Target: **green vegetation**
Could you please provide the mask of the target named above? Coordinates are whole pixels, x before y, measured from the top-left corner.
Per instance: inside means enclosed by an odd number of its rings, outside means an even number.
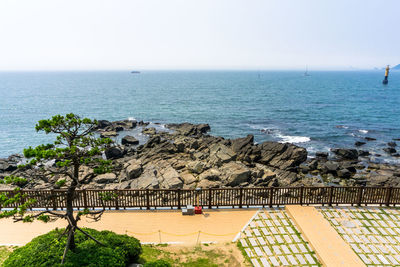
[[[12,248],[7,247],[3,246],[0,246],[0,267],[5,260],[12,252]]]
[[[10,175],[12,176],[7,176],[3,178],[5,179],[0,180],[0,184],[9,184],[16,185],[21,187],[27,184],[28,183],[27,179],[18,177],[16,176]]]
[[[246,262],[244,265],[232,256],[233,250],[236,247],[231,248],[234,244],[229,243],[223,246],[227,249],[223,250],[213,245],[205,245],[193,247],[177,247],[161,245],[142,245],[143,253],[140,258],[139,263],[141,263],[145,266],[162,266],[197,267],[206,267],[229,266],[251,266],[251,264]]]
[[[119,235],[109,231],[98,231],[91,229],[84,228],[83,230],[104,244],[103,246],[100,246],[86,235],[80,232],[75,233],[76,248],[72,251],[68,251],[66,255],[65,266],[126,266],[127,264],[137,262],[142,251],[140,243],[137,239],[124,235]],[[35,238],[25,246],[15,249],[4,262],[4,267],[19,266],[59,266],[67,242],[67,238],[63,233],[66,229],[57,229]]]
[[[68,178],[54,182],[54,187],[58,188],[63,186],[67,186],[67,192],[65,196],[66,207],[66,211],[45,211],[34,214],[29,214],[25,213],[34,202],[21,193],[18,188],[13,192],[0,194],[0,206],[17,206],[12,210],[0,210],[0,218],[13,217],[14,221],[30,222],[36,219],[46,222],[60,218],[66,219],[68,223],[66,230],[63,234],[68,237],[65,243],[65,250],[62,257],[57,259],[63,263],[68,250],[76,252],[75,235],[76,231],[96,241],[99,246],[105,245],[77,226],[77,223],[83,215],[91,217],[95,220],[99,220],[105,209],[103,202],[103,210],[97,211],[90,211],[80,212],[74,215],[73,210],[73,203],[75,195],[75,191],[78,185],[85,182],[89,177],[80,177],[79,170],[82,165],[89,165],[95,169],[96,173],[103,173],[110,170],[110,162],[102,160],[101,155],[102,151],[106,150],[112,144],[112,140],[108,138],[98,138],[94,137],[94,130],[97,126],[97,121],[86,118],[81,118],[77,115],[71,113],[64,116],[60,115],[53,116],[51,119],[41,120],[36,124],[36,131],[41,131],[47,134],[56,134],[56,140],[51,144],[45,144],[32,148],[24,149],[24,156],[29,159],[28,164],[20,168],[30,168],[35,165],[40,166],[45,166],[45,163],[50,160],[55,160],[57,167],[41,167],[35,175],[45,177],[48,173],[55,174],[60,174]],[[26,185],[27,180],[19,177],[9,176],[2,181],[4,182],[20,186]],[[112,196],[107,196],[108,201],[112,200]],[[54,196],[50,196],[47,201],[51,201]],[[104,249],[99,247],[99,251]],[[44,165],[36,165],[40,163]]]

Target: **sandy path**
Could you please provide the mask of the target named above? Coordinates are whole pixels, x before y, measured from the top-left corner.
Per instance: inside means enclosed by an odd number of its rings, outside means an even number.
[[[236,210],[230,209],[228,210],[214,210],[206,211],[203,215],[187,216],[182,216],[179,211],[164,210],[150,211],[106,211],[101,220],[97,222],[93,222],[88,219],[84,218],[79,222],[79,226],[93,228],[99,230],[110,230],[118,233],[131,235],[137,238],[142,242],[153,242],[157,243],[162,242],[182,242],[185,244],[195,244],[197,241],[202,242],[230,242],[255,213],[256,209]],[[45,233],[57,227],[61,228],[66,226],[65,220],[59,220],[55,222],[45,223],[38,221],[31,223],[13,222],[12,219],[0,219],[0,245],[21,245],[25,244],[35,237]]]

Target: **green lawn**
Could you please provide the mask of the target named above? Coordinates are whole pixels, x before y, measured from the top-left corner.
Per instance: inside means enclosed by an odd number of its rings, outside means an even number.
[[[251,266],[249,262],[244,259],[236,245],[232,243],[225,243],[227,244],[213,245],[214,244],[191,247],[180,247],[161,245],[143,245],[143,253],[141,257],[141,263],[162,259],[168,262],[173,266],[186,267],[206,267],[229,266]]]
[[[12,248],[3,246],[0,246],[0,267],[2,264],[8,256],[12,251]]]

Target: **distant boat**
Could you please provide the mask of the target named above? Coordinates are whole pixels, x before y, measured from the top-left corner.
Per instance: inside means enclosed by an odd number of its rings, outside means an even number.
[[[132,74],[140,74],[140,71],[131,71]]]
[[[308,66],[306,66],[306,71],[304,72],[304,76],[310,76],[310,74],[308,72]]]

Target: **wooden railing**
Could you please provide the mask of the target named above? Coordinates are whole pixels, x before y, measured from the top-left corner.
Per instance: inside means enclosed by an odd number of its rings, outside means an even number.
[[[179,209],[187,205],[197,205],[197,199],[200,206],[208,208],[229,207],[238,208],[260,206],[267,207],[298,204],[299,205],[363,205],[374,204],[390,206],[400,204],[400,187],[335,187],[288,187],[232,188],[192,190],[182,189],[169,190],[165,189],[99,190],[76,190],[73,204],[74,208],[80,209],[87,208],[91,209],[104,207],[116,209],[137,208],[145,209],[166,207]],[[67,190],[21,190],[27,197],[20,202],[35,198],[36,202],[30,208],[61,209],[66,207],[65,195]],[[5,193],[12,197],[13,191],[1,190],[0,194]],[[11,205],[1,208],[13,208],[19,203]],[[107,194],[111,197],[104,201]]]

